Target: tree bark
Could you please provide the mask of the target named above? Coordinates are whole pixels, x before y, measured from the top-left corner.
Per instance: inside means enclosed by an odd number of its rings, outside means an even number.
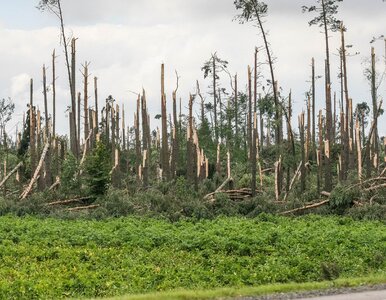
[[[43,67],[43,93],[44,97],[45,119],[45,124],[46,140],[45,142],[50,144],[51,146],[51,137],[49,121],[48,108],[48,103],[46,77],[46,69],[44,65]],[[50,186],[52,185],[52,180],[51,159],[51,153],[50,149],[48,149],[45,162],[45,185]]]
[[[375,50],[373,46],[371,49],[371,92],[373,108],[373,119],[375,123],[374,128],[374,138],[372,146],[374,155],[373,158],[373,164],[376,170],[377,168],[378,170],[379,162],[379,144],[378,139],[379,141],[378,132],[378,111],[377,106],[378,108],[376,81],[376,67]]]
[[[53,116],[52,127],[53,125],[52,135],[55,140],[56,136],[56,61],[56,56],[55,51],[54,49],[52,56],[52,86],[53,84],[52,90],[53,108]]]
[[[30,148],[31,166],[31,170],[34,170],[36,166],[36,150],[35,129],[36,124],[35,117],[35,110],[33,104],[33,79],[31,79],[30,82],[30,97],[29,112],[30,132]]]
[[[162,131],[162,137],[161,160],[161,165],[163,172],[162,172],[164,181],[165,180],[169,180],[170,178],[169,165],[169,150],[168,143],[167,120],[167,110],[166,105],[165,82],[165,75],[164,64],[162,64],[161,67],[161,109]]]
[[[316,59],[312,58],[312,105],[312,157],[313,161],[316,161],[316,109],[315,104],[316,106],[316,101],[315,74],[315,60]]]
[[[75,89],[76,83],[76,39],[73,38],[71,44],[71,74],[69,74],[71,81],[70,87],[71,91],[71,100],[72,118],[73,130],[74,132],[69,136],[73,136],[73,140],[69,141],[71,142],[71,149],[75,157],[78,158],[79,156],[79,146],[78,148],[79,143],[78,138],[79,136],[77,132],[76,109],[76,87]]]

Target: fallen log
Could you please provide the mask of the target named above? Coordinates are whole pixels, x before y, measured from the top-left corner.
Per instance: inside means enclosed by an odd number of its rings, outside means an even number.
[[[49,143],[46,143],[44,148],[38,165],[36,169],[35,170],[34,176],[32,178],[29,184],[20,197],[20,200],[24,200],[29,194],[31,191],[33,186],[37,179],[42,168],[43,164],[44,161],[49,148]]]
[[[91,197],[80,197],[82,198],[77,198],[65,200],[60,200],[48,203],[45,205],[48,206],[65,205],[79,202],[83,202],[82,201],[91,199]]]
[[[367,192],[374,190],[380,189],[382,188],[386,188],[386,184],[382,184],[374,186],[373,186],[365,189],[366,193]]]
[[[330,197],[331,195],[331,193],[324,191],[323,191],[319,193],[323,196]]]
[[[94,209],[100,207],[100,205],[91,205],[87,206],[83,206],[71,208],[68,208],[67,211],[79,211],[83,210]]]
[[[24,164],[21,162],[5,177],[0,183],[0,189],[12,175],[17,172],[17,170]]]
[[[289,214],[306,210],[320,207],[329,203],[331,201],[329,200],[324,200],[324,201],[317,203],[309,205],[299,208],[287,211],[280,213],[280,215],[284,215]]]

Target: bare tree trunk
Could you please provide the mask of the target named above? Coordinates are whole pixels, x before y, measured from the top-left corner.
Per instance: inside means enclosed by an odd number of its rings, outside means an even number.
[[[371,90],[373,109],[373,119],[375,123],[374,128],[374,142],[372,145],[374,155],[373,160],[373,164],[376,169],[378,169],[379,163],[379,145],[378,140],[379,142],[378,129],[378,109],[377,111],[378,103],[377,98],[376,77],[376,69],[375,65],[376,63],[375,54],[375,50],[373,46],[371,49]]]
[[[264,145],[264,116],[263,111],[261,107],[259,107],[259,111],[260,125],[260,143],[261,147],[259,148],[263,149]],[[262,100],[261,95],[262,94],[259,94],[259,102],[260,104]]]
[[[331,152],[330,150],[332,146],[333,137],[332,136],[332,123],[331,100],[331,94],[330,85],[331,84],[327,83],[326,90],[326,133],[325,166],[325,190],[329,193],[332,189],[332,167],[330,154]]]
[[[37,178],[41,171],[46,154],[49,148],[49,143],[46,143],[46,144],[43,150],[39,163],[29,184],[20,197],[21,200],[23,200],[28,196],[31,191],[33,186],[36,181]]]
[[[349,106],[349,98],[347,78],[346,50],[344,32],[344,27],[341,23],[340,33],[341,31],[341,54],[343,70],[343,80],[345,100],[345,111],[344,128],[345,128],[344,132],[345,136],[344,141],[344,163],[344,167],[342,177],[345,181],[347,178],[347,172],[349,171],[350,163],[349,165],[350,157],[350,139]]]
[[[122,141],[123,139],[122,148],[124,150],[126,150],[126,135],[125,128],[126,130],[125,119],[125,115],[124,104],[122,104]]]
[[[239,130],[238,121],[239,123],[238,116],[239,112],[238,103],[238,78],[236,73],[234,80],[235,86],[235,101],[234,105],[235,109],[235,131],[236,147],[238,150],[239,146]]]
[[[216,160],[216,170],[218,177],[221,177],[221,145],[218,141],[217,145]]]
[[[99,122],[98,118],[99,114],[98,107],[98,87],[97,83],[98,79],[97,77],[94,77],[94,87],[95,103],[96,120],[96,123],[97,125],[95,134],[98,134],[99,132]]]
[[[312,107],[312,158],[315,162],[316,158],[316,106],[315,108],[316,103],[315,74],[315,60],[313,57],[312,60],[312,105],[311,103]]]
[[[273,62],[266,35],[261,18],[260,19],[260,14],[256,5],[255,4],[254,8],[262,35],[268,59],[268,62],[270,70],[271,80],[273,87],[273,92],[275,108],[275,119],[279,120],[279,102],[277,90],[277,85],[275,85],[276,80],[275,79],[273,67]],[[281,141],[280,138],[281,137],[280,132],[280,127],[283,125],[278,121],[278,124],[275,125],[275,141],[278,148],[277,155],[278,158],[280,154]]]
[[[115,132],[116,130],[115,137],[115,141],[116,149],[119,149],[120,145],[120,113],[119,106],[120,105],[116,104],[115,117]]]
[[[31,163],[31,167],[32,173],[35,168],[36,166],[36,150],[35,129],[36,124],[35,117],[35,110],[33,104],[33,79],[31,79],[30,82],[30,102],[29,107],[30,127],[30,151]]]
[[[114,163],[115,157],[116,139],[116,112],[114,108],[114,104],[112,104],[111,107],[111,162]]]
[[[72,39],[71,48],[72,49],[71,54],[71,75],[70,73],[71,82],[70,86],[71,90],[71,100],[72,117],[73,129],[74,131],[72,135],[74,140],[71,140],[71,149],[76,158],[79,158],[79,143],[78,139],[79,135],[77,131],[76,112],[76,39]]]
[[[336,97],[336,93],[334,93],[334,97],[333,112],[333,125],[332,132],[334,140],[334,144],[336,140],[336,134],[337,118],[337,114]]]
[[[357,153],[357,157],[358,175],[358,179],[361,183],[362,181],[362,151],[361,144],[360,129],[359,118],[357,115],[356,122],[356,137]]]
[[[248,129],[248,143],[247,141],[249,148],[249,157],[253,156],[252,155],[253,149],[252,143],[253,145],[252,139],[253,141],[252,128],[253,117],[252,110],[252,78],[251,69],[249,65],[248,68]]]
[[[48,111],[48,103],[46,77],[46,69],[44,65],[43,68],[43,93],[44,97],[45,119],[45,129],[47,141],[46,139],[45,143],[49,143],[51,146],[51,142],[50,125]],[[45,185],[50,186],[52,185],[52,181],[51,162],[51,153],[50,149],[48,149],[45,161]]]
[[[341,181],[345,180],[346,168],[346,162],[345,164],[346,158],[346,148],[345,150],[346,141],[345,125],[345,115],[343,111],[343,107],[341,107],[340,118],[340,127],[341,145],[342,145],[340,153],[340,158],[339,165],[340,169],[339,176],[339,180]]]
[[[257,114],[258,113],[254,112],[253,125],[252,143],[251,154],[251,170],[252,176],[251,185],[252,197],[256,197],[256,189],[257,169],[257,148],[256,141],[258,132],[257,129]]]
[[[78,156],[80,155],[81,137],[81,125],[80,127],[81,121],[81,94],[79,91],[77,101],[77,142]]]
[[[141,170],[140,172],[141,164],[141,150],[140,131],[140,120],[139,122],[140,114],[140,95],[138,95],[137,102],[137,107],[136,112],[134,117],[135,137],[136,158],[136,169],[137,179],[138,183],[141,179],[140,176]]]
[[[87,62],[85,62],[84,69],[84,75],[83,73],[84,79],[84,138],[85,144],[89,133],[89,121],[88,116],[89,118],[88,107],[88,79],[89,75],[88,68],[89,63]],[[87,145],[87,148],[90,149],[89,145]]]
[[[307,125],[306,138],[306,142],[305,147],[306,145],[305,157],[306,161],[308,161],[310,156],[311,136],[311,100],[309,96],[308,95],[307,104]]]
[[[195,146],[193,140],[193,97],[194,96],[190,95],[189,106],[189,113],[188,130],[187,139],[188,137],[187,146],[187,170],[188,180],[195,185],[195,188],[197,188],[196,163],[195,159],[196,155],[195,156],[196,151]]]
[[[258,76],[258,70],[257,72],[258,64],[258,48],[256,47],[255,46],[254,64],[254,103],[254,107],[253,111],[256,112],[257,112],[257,86],[258,80],[257,82]]]
[[[216,60],[216,55],[212,55],[212,61],[213,59],[212,66],[213,85],[213,93],[214,101],[213,99],[214,111],[214,124],[215,138],[217,144],[219,137],[217,118],[217,89],[216,91],[217,85],[217,79]]]
[[[148,187],[149,183],[149,164],[150,154],[151,142],[149,132],[148,115],[147,111],[146,98],[146,94],[144,90],[143,89],[142,102],[141,100],[142,116],[142,131],[143,139],[142,137],[143,149],[143,167],[142,165],[143,173],[143,185],[145,188]]]
[[[53,112],[53,120],[52,122],[53,126],[53,130],[52,135],[55,140],[56,134],[56,62],[55,64],[56,56],[55,51],[54,49],[52,56],[52,86]]]
[[[176,176],[177,170],[179,166],[179,137],[180,135],[178,122],[177,115],[177,98],[176,91],[174,91],[173,94],[173,121],[174,125],[173,140],[173,148],[172,152],[173,157],[172,162],[173,160],[172,169],[172,175],[173,179]]]
[[[300,172],[301,172],[301,192],[303,193],[305,190],[306,183],[305,164],[306,158],[305,154],[306,154],[305,148],[304,129],[304,113],[302,113],[299,117],[299,131],[300,135],[301,153],[301,158],[302,160]]]
[[[170,178],[169,165],[169,150],[168,143],[167,120],[166,98],[165,89],[165,75],[164,64],[162,64],[161,67],[161,108],[162,130],[162,139],[161,160],[161,164],[163,172],[163,179],[165,180],[169,180]]]
[[[323,178],[323,173],[324,159],[322,153],[324,152],[323,147],[324,149],[323,134],[323,123],[322,110],[319,111],[318,126],[318,135],[319,149],[317,152],[318,171],[318,175],[317,186],[318,194],[321,190],[321,186]]]

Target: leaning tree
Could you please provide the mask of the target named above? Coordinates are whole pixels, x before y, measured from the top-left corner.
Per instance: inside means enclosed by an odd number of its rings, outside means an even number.
[[[270,70],[271,82],[273,90],[273,98],[275,106],[275,119],[278,120],[280,119],[280,108],[278,92],[274,72],[273,61],[273,57],[267,37],[267,33],[263,25],[264,19],[267,15],[268,11],[268,5],[262,1],[254,0],[235,0],[234,3],[236,9],[242,12],[236,17],[242,24],[248,22],[252,22],[258,27],[263,38],[264,45],[266,52],[269,66]],[[281,126],[280,122],[277,122],[275,128],[275,137],[276,145],[280,148],[281,140]]]

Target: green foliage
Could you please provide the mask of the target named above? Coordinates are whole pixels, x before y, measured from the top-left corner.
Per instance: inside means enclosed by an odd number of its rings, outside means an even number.
[[[354,218],[354,219],[361,220],[386,220],[386,206],[375,203],[373,204],[365,204],[364,206],[354,207],[350,208],[347,212],[346,210],[347,215]]]
[[[324,27],[325,25],[332,31],[337,31],[340,27],[341,21],[335,18],[335,16],[338,12],[338,3],[344,0],[317,0],[318,5],[306,6],[302,6],[303,12],[311,12],[311,13],[315,12],[319,14],[309,22],[309,26],[317,25],[320,27]]]
[[[268,5],[262,1],[256,0],[234,0],[234,4],[237,10],[241,10],[241,12],[237,17],[241,23],[252,21],[254,21],[261,18],[262,17],[266,16],[266,15],[268,11]]]
[[[164,291],[182,288],[189,289],[208,289],[222,287],[257,286],[270,283],[309,282],[325,279],[354,277],[372,274],[385,274],[386,262],[384,258],[386,233],[385,224],[378,222],[357,222],[347,218],[325,218],[314,216],[292,219],[264,214],[255,219],[221,218],[211,221],[181,221],[173,224],[166,221],[143,218],[122,218],[99,221],[74,220],[70,222],[56,219],[19,218],[8,216],[0,218],[0,259],[2,263],[0,278],[7,278],[0,281],[0,299],[45,299],[105,297],[131,293],[141,293],[155,291]],[[122,195],[115,195],[115,201]]]
[[[74,155],[70,152],[68,152],[62,166],[61,181],[61,191],[64,193],[72,195],[78,193],[80,189],[80,182],[78,174],[78,164],[77,160]]]
[[[1,127],[3,131],[5,131],[5,127],[7,123],[11,120],[12,116],[13,112],[14,114],[15,105],[11,99],[12,98],[8,98],[6,101],[3,97],[3,99],[0,99],[0,127]]]
[[[325,262],[321,264],[322,274],[322,278],[325,280],[333,280],[339,277],[340,272],[340,268],[339,267],[336,263],[332,262]]]
[[[85,164],[85,169],[87,176],[87,181],[86,183],[90,191],[91,195],[96,196],[103,195],[106,191],[110,182],[111,177],[109,173],[111,169],[110,163],[110,154],[106,147],[104,143],[98,141],[96,148],[92,152],[87,158]]]
[[[345,209],[351,206],[352,206],[353,202],[360,196],[360,192],[358,188],[344,186],[339,184],[332,192],[330,198],[330,206],[334,209],[335,209],[339,212],[344,212]]]

